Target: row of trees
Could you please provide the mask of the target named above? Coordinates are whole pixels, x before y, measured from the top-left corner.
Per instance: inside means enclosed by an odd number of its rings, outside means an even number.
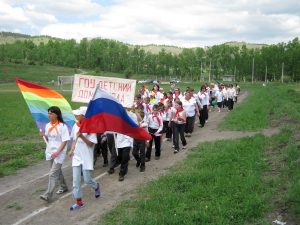
[[[8,61],[17,63],[42,64],[49,64],[79,68],[93,69],[97,70],[130,74],[149,74],[159,76],[178,76],[195,80],[209,78],[219,80],[226,74],[236,75],[236,80],[244,79],[249,80],[253,79],[258,80],[280,80],[283,73],[285,79],[291,81],[300,81],[300,46],[299,39],[296,38],[288,43],[281,43],[274,45],[264,46],[260,48],[235,47],[224,44],[220,45],[216,45],[206,49],[200,48],[184,48],[180,54],[172,54],[163,49],[157,54],[146,52],[139,46],[132,47],[118,41],[103,39],[95,39],[91,40],[83,39],[78,43],[74,40],[50,40],[47,44],[41,43],[38,46],[29,39],[25,41],[18,41],[12,44],[4,44],[0,45],[0,61]]]

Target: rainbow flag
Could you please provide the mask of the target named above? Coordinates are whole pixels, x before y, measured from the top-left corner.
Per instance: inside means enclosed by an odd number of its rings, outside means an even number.
[[[56,106],[60,108],[64,121],[68,127],[70,133],[75,122],[75,118],[72,112],[72,109],[67,100],[60,94],[55,91],[50,89],[24,80],[16,79],[16,81],[19,87],[33,117],[39,129],[44,130],[46,125],[49,121],[48,114],[48,108],[52,106]]]

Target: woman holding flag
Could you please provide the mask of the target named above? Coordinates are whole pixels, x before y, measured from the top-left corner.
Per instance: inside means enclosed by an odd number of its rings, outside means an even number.
[[[50,122],[46,125],[45,129],[45,133],[40,131],[40,135],[45,137],[47,141],[47,145],[45,153],[46,160],[50,162],[50,167],[48,188],[46,192],[39,197],[43,200],[49,202],[52,197],[57,181],[60,187],[56,193],[61,194],[69,190],[65,182],[64,176],[63,176],[61,168],[65,158],[67,149],[67,143],[70,138],[68,129],[64,122],[60,108],[56,106],[53,106],[48,109],[48,115]]]

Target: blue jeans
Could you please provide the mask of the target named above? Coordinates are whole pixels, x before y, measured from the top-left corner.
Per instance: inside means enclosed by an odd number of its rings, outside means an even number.
[[[82,198],[83,194],[82,195],[81,180],[81,171],[82,171],[84,180],[85,183],[95,189],[97,188],[97,182],[95,182],[92,178],[92,170],[82,170],[82,166],[74,166],[72,167],[73,171],[73,195],[75,199]]]

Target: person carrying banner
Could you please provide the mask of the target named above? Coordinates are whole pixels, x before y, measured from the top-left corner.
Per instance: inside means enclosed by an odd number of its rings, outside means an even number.
[[[48,110],[48,115],[50,122],[46,124],[45,132],[40,131],[40,136],[44,136],[47,141],[47,146],[45,152],[46,160],[50,162],[50,167],[48,187],[45,193],[39,196],[41,199],[48,202],[51,200],[56,184],[59,183],[60,189],[55,193],[60,194],[69,191],[67,186],[61,169],[66,155],[67,147],[67,143],[70,139],[69,132],[67,126],[64,122],[60,108],[56,106],[51,106]]]
[[[79,131],[82,121],[85,117],[84,116],[86,113],[87,107],[81,107],[73,112],[77,120],[77,122],[73,127],[71,134],[71,139],[73,140],[74,150],[70,154],[72,157],[73,181],[73,196],[76,200],[76,203],[71,206],[70,209],[71,211],[79,209],[83,207],[84,205],[82,198],[83,195],[81,185],[81,172],[82,172],[85,183],[90,186],[95,190],[95,198],[99,198],[101,196],[100,187],[99,183],[92,179],[92,174],[94,162],[93,163],[94,146],[97,142],[97,138],[95,133],[80,133]]]

